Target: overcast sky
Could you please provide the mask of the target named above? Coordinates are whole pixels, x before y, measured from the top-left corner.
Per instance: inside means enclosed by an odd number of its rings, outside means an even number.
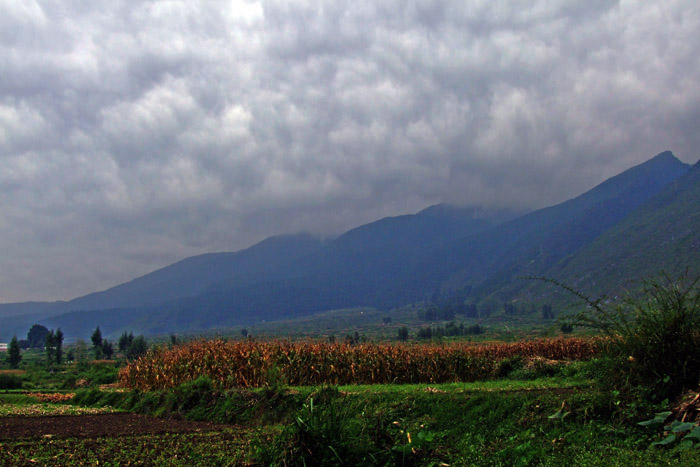
[[[563,201],[668,148],[686,163],[700,158],[700,1],[371,1],[180,1],[0,0],[0,302],[65,299],[113,286],[193,254],[241,249],[274,234],[304,231],[328,235],[386,216],[411,213],[438,202],[533,209]]]

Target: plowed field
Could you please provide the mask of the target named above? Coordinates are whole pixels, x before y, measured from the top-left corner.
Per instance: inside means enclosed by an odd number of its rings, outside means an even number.
[[[72,415],[54,416],[20,417],[0,417],[0,440],[6,440],[28,438],[94,438],[104,436],[114,436],[169,433],[187,433],[213,431],[221,429],[221,425],[204,422],[194,422],[181,420],[163,419],[143,415],[124,413],[113,413],[109,414],[71,416]]]

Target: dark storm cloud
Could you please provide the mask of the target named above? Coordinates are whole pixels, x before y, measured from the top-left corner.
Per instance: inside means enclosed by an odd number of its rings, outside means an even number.
[[[383,216],[416,211],[435,202],[533,208],[561,201],[668,148],[688,163],[698,158],[700,114],[700,66],[697,61],[700,9],[694,2],[527,1],[303,2],[275,1],[114,1],[108,5],[82,1],[0,1],[0,301],[67,298],[113,285],[194,253],[238,249],[272,234],[301,231],[331,234]]]

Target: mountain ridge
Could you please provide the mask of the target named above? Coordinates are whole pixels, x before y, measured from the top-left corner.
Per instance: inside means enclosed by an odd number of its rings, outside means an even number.
[[[357,306],[370,306],[387,309],[412,303],[447,300],[477,301],[490,297],[501,301],[521,300],[525,292],[533,294],[534,286],[515,280],[519,276],[561,271],[568,274],[565,266],[622,223],[632,214],[660,203],[654,210],[663,210],[663,196],[668,198],[666,205],[677,205],[676,197],[688,196],[700,203],[700,195],[685,178],[700,166],[684,164],[666,151],[601,183],[582,194],[562,203],[520,215],[503,210],[435,205],[413,214],[385,218],[354,228],[335,238],[324,241],[306,235],[273,237],[242,251],[230,253],[211,253],[187,258],[118,286],[48,308],[66,312],[43,320],[50,325],[62,328],[68,336],[81,335],[98,323],[106,334],[127,330],[155,333],[192,331],[294,317],[333,309]],[[0,326],[9,321],[0,314]],[[544,299],[548,294],[536,289]]]

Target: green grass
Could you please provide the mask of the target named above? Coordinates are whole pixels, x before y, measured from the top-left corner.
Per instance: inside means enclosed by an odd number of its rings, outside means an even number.
[[[27,394],[10,392],[11,393],[0,393],[0,405],[5,405],[10,404],[15,405],[30,404],[34,404],[39,402],[37,398]]]
[[[366,465],[481,465],[694,465],[700,461],[700,448],[684,453],[649,446],[662,435],[635,425],[646,418],[659,406],[628,407],[611,393],[599,391],[587,378],[596,363],[591,363],[554,377],[530,379],[505,379],[473,383],[280,388],[215,392],[202,380],[174,390],[149,393],[108,393],[92,390],[79,393],[78,403],[90,405],[109,405],[139,412],[242,424],[249,427],[253,443],[239,446],[236,459],[253,458],[264,465],[300,465],[303,456],[310,465],[351,465],[359,463]],[[563,407],[571,414],[560,421],[548,418]],[[266,436],[255,434],[262,429]]]

